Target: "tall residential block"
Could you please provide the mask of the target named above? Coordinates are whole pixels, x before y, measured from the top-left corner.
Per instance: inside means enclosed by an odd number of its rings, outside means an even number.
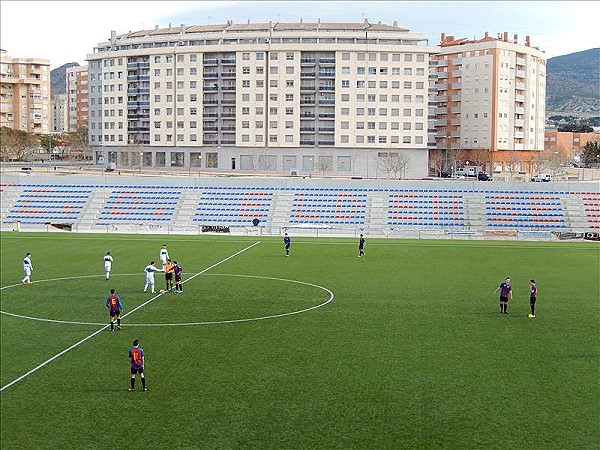
[[[51,131],[54,133],[62,133],[67,131],[67,94],[55,94],[51,96]]]
[[[544,151],[545,94],[546,90],[546,55],[538,49],[530,46],[529,35],[521,45],[516,34],[510,40],[507,32],[491,38],[488,33],[480,40],[457,39],[442,33],[439,53],[433,57],[432,66],[435,94],[433,101],[435,120],[435,148],[442,151],[446,159],[444,168],[448,169],[456,163],[452,158],[456,151],[466,151],[474,156],[470,159],[481,159],[480,150],[487,151],[494,170],[504,170],[508,165],[513,170],[529,170],[532,152]]]
[[[34,58],[14,58],[8,55],[5,50],[0,50],[0,125],[24,131],[46,134],[51,131],[50,120],[50,60]]]
[[[88,125],[88,70],[87,66],[75,66],[70,68],[66,69],[67,108],[68,112],[67,131],[74,132],[81,128],[87,127]]]
[[[373,175],[397,170],[402,165],[402,177],[427,176],[428,67],[430,56],[438,50],[427,43],[425,36],[396,25],[361,23],[292,23],[232,24],[159,28],[118,35],[113,32],[109,41],[101,43],[87,56],[89,71],[89,139],[96,163],[115,163],[120,166],[189,167],[225,170],[268,170]]]

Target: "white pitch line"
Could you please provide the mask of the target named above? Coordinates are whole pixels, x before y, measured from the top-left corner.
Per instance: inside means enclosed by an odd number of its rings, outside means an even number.
[[[244,318],[215,321],[176,323],[128,323],[126,327],[181,327],[190,326],[213,325],[235,323],[256,321],[279,318],[304,313],[319,308],[328,304],[334,299],[334,293],[326,287],[311,283],[288,279],[272,277],[238,274],[209,274],[206,276],[224,276],[273,280],[294,283],[314,287],[322,290],[326,292],[331,296],[324,302],[305,309],[272,315],[266,316]],[[18,318],[44,322],[64,324],[102,326],[102,323],[94,323],[41,318],[0,311],[2,314]]]
[[[0,388],[0,392],[1,392],[45,366],[54,360],[80,345],[106,329],[110,326],[107,324],[98,330],[45,361],[34,368],[5,385]],[[246,251],[259,244],[260,240],[253,244],[239,251],[199,272],[188,279],[189,280],[225,262]],[[163,295],[159,293],[159,294],[138,306],[123,316],[123,318],[129,315]]]

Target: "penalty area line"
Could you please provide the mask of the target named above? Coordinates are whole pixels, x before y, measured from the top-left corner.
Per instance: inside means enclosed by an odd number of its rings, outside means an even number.
[[[34,373],[56,359],[82,344],[108,328],[108,324],[101,328],[67,348],[43,362],[29,371],[10,382],[0,388],[0,392],[1,392]],[[260,240],[251,245],[231,255],[193,275],[183,282],[188,281],[226,262],[235,257],[259,244]],[[124,318],[152,302],[164,294],[159,294],[146,301],[122,316]]]

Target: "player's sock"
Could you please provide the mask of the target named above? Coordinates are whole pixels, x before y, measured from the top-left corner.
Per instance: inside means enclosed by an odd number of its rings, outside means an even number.
[[[145,377],[141,377],[141,380],[143,389],[147,388],[146,387]]]
[[[130,382],[131,388],[132,389],[134,389],[135,383],[135,377],[132,377]]]
[[[530,305],[531,309],[531,315],[535,316],[535,307],[532,303],[532,305]]]
[[[112,320],[110,323],[111,331],[114,331],[114,323]]]
[[[117,325],[120,329],[121,323],[121,321],[119,317],[117,320]]]

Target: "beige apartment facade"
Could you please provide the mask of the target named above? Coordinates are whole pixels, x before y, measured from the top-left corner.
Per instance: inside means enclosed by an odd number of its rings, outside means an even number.
[[[82,128],[87,128],[88,120],[88,71],[87,66],[77,66],[66,69],[67,111],[67,131],[74,132]]]
[[[112,36],[88,55],[89,103],[89,139],[97,164],[115,163],[119,167],[182,167],[224,171],[265,171],[396,177],[419,178],[427,175],[428,157],[428,67],[430,56],[439,49],[428,45],[424,36],[394,25],[365,23],[291,23],[169,27]]]
[[[492,38],[488,33],[480,40],[457,39],[442,33],[440,51],[432,60],[433,87],[435,91],[434,103],[436,151],[443,153],[442,166],[447,172],[469,161],[487,163],[486,171],[531,171],[532,152],[541,152],[544,148],[545,95],[546,89],[546,55],[538,49],[531,47],[528,35],[523,43],[519,43],[517,34],[510,39],[506,32]]]
[[[46,134],[51,131],[50,82],[50,60],[34,58],[13,58],[4,50],[0,50],[0,125],[22,131]]]

